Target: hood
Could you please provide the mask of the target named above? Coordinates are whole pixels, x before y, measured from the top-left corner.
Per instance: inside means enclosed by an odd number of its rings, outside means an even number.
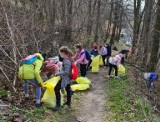
[[[146,80],[150,77],[150,73],[144,73],[144,77]]]
[[[43,56],[39,53],[36,53],[37,59],[42,60],[40,61],[44,61],[44,60]]]

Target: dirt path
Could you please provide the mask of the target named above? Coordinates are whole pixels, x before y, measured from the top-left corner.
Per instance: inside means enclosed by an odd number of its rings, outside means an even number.
[[[104,74],[106,70],[107,69],[101,68],[100,73],[98,74],[93,74],[89,72],[87,77],[92,80],[92,86],[91,90],[88,91],[84,96],[83,102],[79,106],[78,110],[76,110],[76,115],[79,121],[84,122],[104,122],[105,113],[106,96],[104,88],[105,83],[104,78]]]

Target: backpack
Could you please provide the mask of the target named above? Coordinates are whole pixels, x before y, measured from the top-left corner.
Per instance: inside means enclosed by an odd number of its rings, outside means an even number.
[[[21,60],[21,65],[26,64],[28,64],[29,65],[34,63],[37,59],[37,57],[35,53],[34,55],[30,55],[25,58]]]
[[[77,66],[73,63],[71,61],[71,70],[70,77],[72,80],[76,80],[78,77],[78,70]],[[68,60],[70,60],[69,57]]]
[[[70,76],[72,80],[76,80],[78,77],[78,68],[77,67],[73,62],[71,68],[71,72]]]
[[[91,56],[88,52],[87,50],[83,50],[85,51],[81,53],[82,56],[85,52],[86,58],[89,62],[91,60]]]

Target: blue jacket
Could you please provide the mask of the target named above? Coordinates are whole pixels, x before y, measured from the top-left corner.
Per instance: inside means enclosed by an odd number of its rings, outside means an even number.
[[[99,56],[98,50],[96,51],[93,49],[91,49],[90,54],[96,57],[98,54]]]
[[[157,74],[153,72],[151,72],[150,75],[150,80],[155,80],[157,78]]]

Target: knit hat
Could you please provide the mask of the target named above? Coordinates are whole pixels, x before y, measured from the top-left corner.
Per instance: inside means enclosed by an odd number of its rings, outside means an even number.
[[[93,47],[94,49],[98,49],[97,45],[94,45]]]

